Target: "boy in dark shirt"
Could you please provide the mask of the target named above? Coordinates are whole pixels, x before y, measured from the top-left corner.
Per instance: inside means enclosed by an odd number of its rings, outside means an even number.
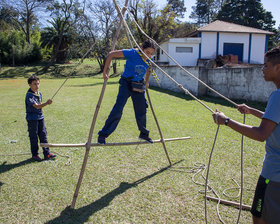
[[[33,75],[28,78],[28,83],[30,87],[26,94],[25,102],[26,108],[26,118],[28,125],[28,129],[31,148],[32,158],[40,163],[41,159],[38,154],[39,147],[38,146],[38,136],[41,143],[48,143],[47,138],[47,133],[44,122],[44,115],[42,111],[42,108],[52,103],[52,99],[46,100],[48,101],[42,104],[42,94],[38,91],[40,84],[40,80],[37,76]],[[49,160],[57,156],[52,153],[50,153],[49,148],[43,147],[44,160]]]

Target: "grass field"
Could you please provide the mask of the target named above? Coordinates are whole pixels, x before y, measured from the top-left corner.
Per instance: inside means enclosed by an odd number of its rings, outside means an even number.
[[[25,78],[14,78],[3,69],[6,78],[0,81],[0,223],[124,223],[205,223],[203,194],[198,192],[205,189],[193,182],[191,169],[197,163],[207,164],[217,125],[213,123],[211,113],[188,96],[154,88],[150,90],[151,99],[165,138],[191,136],[190,140],[166,143],[170,158],[175,165],[170,169],[161,144],[112,147],[96,147],[91,149],[83,181],[74,211],[69,209],[84,157],[84,148],[54,148],[53,151],[71,156],[71,165],[65,165],[68,159],[59,155],[55,161],[32,162],[31,155],[8,156],[12,154],[29,153],[30,149],[26,123],[24,99],[28,86]],[[100,74],[92,77],[70,78],[55,98],[53,104],[44,108],[45,120],[50,143],[82,143],[87,141],[88,133],[103,82]],[[239,201],[222,195],[223,190],[230,187],[236,187],[232,179],[240,183],[240,148],[241,136],[225,126],[221,126],[213,156],[209,179],[210,183],[223,199]],[[244,155],[244,181],[245,187],[243,199],[244,204],[251,205],[255,186],[261,167],[264,154],[264,144],[245,138]],[[129,100],[124,110],[122,119],[116,131],[108,138],[108,142],[136,141],[139,134],[136,124],[132,104]],[[103,125],[114,103],[118,89],[118,77],[109,79],[94,132],[93,142],[96,142],[97,132]],[[221,99],[211,98],[200,98],[212,109],[218,108],[232,118],[242,122],[243,116]],[[41,79],[40,89],[45,100],[52,96],[64,79]],[[238,209],[222,205],[219,212],[225,223],[236,223]],[[207,202],[209,223],[219,223],[215,202]],[[150,109],[148,109],[148,128],[153,139],[158,139],[159,135]],[[240,223],[251,223],[250,212],[242,211]],[[246,124],[259,125],[259,120],[247,115]],[[199,175],[194,178],[203,184],[203,178]],[[234,190],[227,193],[235,195],[239,192]],[[255,103],[259,108],[263,110],[263,105]],[[16,143],[9,142],[16,139]]]

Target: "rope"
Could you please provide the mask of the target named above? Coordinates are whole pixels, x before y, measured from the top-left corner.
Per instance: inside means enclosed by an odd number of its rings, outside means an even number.
[[[231,100],[220,93],[216,91],[216,90],[209,86],[201,80],[188,71],[184,68],[172,57],[162,48],[161,48],[159,44],[146,34],[143,30],[139,25],[129,10],[128,9],[128,13],[129,15],[132,19],[141,32],[142,33],[149,39],[153,41],[168,57],[186,73],[195,79],[209,89],[232,104],[237,107],[237,104]]]

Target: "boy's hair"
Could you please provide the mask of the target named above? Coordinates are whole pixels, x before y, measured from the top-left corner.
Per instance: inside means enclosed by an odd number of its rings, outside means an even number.
[[[36,75],[32,75],[32,76],[28,78],[28,84],[30,84],[34,81],[40,81],[40,80]]]
[[[266,52],[265,56],[273,65],[280,64],[280,46],[277,46]]]
[[[141,47],[143,48],[141,49],[151,48],[155,49],[156,47],[155,43],[151,40],[149,39],[146,40],[146,41],[142,43]]]

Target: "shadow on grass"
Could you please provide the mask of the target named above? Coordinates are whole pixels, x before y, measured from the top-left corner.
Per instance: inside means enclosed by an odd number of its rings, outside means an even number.
[[[25,165],[35,162],[34,161],[32,158],[28,158],[30,159],[27,159],[18,163],[12,164],[7,164],[6,166],[7,161],[3,162],[0,166],[0,174],[3,173],[4,173],[12,169]]]
[[[217,104],[229,107],[235,107],[234,105],[224,99],[220,97],[208,96],[199,96],[201,97],[196,97],[200,100],[211,103],[216,104]],[[154,87],[149,87],[150,89],[163,93],[177,97],[182,99],[189,100],[194,100],[192,97],[184,93],[179,93],[169,90],[168,90],[152,86]],[[244,100],[240,99],[232,100],[232,101],[238,104],[240,104],[244,103],[251,107],[264,111],[266,106],[266,103],[259,102],[253,101]],[[214,109],[216,108],[211,108]]]
[[[70,223],[81,224],[87,222],[89,217],[95,213],[107,207],[114,198],[124,193],[128,190],[132,188],[137,186],[145,181],[150,179],[155,176],[167,170],[173,166],[168,166],[159,170],[132,183],[123,182],[115,189],[105,195],[99,199],[88,205],[80,208],[78,209],[73,209],[69,206],[64,209],[61,213],[59,217],[55,218],[54,219],[47,222],[44,224],[53,224]],[[173,164],[174,165],[175,165],[182,162],[184,160],[180,160]]]

